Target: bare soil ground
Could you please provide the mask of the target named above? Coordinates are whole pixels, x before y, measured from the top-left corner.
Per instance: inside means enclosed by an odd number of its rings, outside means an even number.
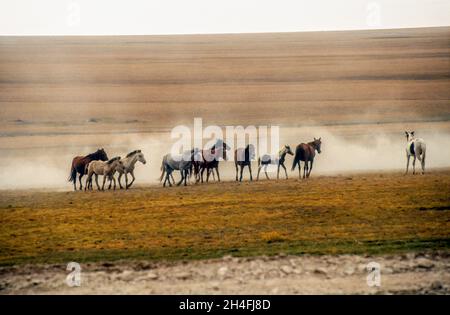
[[[64,282],[68,273],[65,269],[66,265],[28,265],[17,267],[0,267],[0,294],[7,294],[450,294],[450,257],[448,252],[433,252],[431,253],[413,253],[398,255],[360,256],[356,255],[318,256],[289,256],[283,255],[243,258],[228,256],[220,259],[170,263],[158,263],[145,261],[92,263],[82,264],[80,287],[70,287]],[[368,262],[376,262],[380,264],[381,286],[369,286],[366,279],[369,274],[367,267]]]

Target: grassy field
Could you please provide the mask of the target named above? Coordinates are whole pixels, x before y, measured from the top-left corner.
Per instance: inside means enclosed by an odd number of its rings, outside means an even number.
[[[0,191],[0,265],[31,263],[53,263],[73,260],[81,262],[127,259],[173,260],[219,257],[228,254],[239,256],[283,253],[296,254],[381,253],[430,249],[449,249],[450,243],[450,170],[435,171],[426,175],[404,176],[399,173],[357,174],[342,176],[314,177],[307,181],[289,180],[234,183],[227,182],[170,188],[151,186],[134,188],[128,191],[90,192],[60,192],[29,190]]]

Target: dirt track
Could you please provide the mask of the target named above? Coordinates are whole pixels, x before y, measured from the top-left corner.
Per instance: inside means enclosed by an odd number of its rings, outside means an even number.
[[[414,253],[390,256],[360,256],[352,255],[330,256],[287,256],[281,255],[269,257],[247,258],[238,258],[227,256],[221,259],[172,263],[126,262],[83,264],[80,287],[69,287],[65,282],[67,272],[64,265],[46,265],[14,267],[4,267],[0,269],[0,289],[1,294],[190,294],[354,294],[450,294],[450,255],[444,252],[436,253]],[[381,287],[368,287],[366,279],[368,273],[367,264],[373,261],[381,264]]]

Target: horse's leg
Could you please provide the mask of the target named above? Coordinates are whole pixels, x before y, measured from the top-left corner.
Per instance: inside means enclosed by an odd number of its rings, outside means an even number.
[[[298,161],[299,176],[299,179],[301,179],[301,163],[302,162]]]
[[[286,168],[284,164],[281,164],[281,165],[283,168],[285,172],[286,179],[288,179],[287,169]]]
[[[244,166],[242,165],[240,165],[240,177],[239,181],[242,181],[243,174],[243,170]]]
[[[269,180],[270,179],[267,173],[267,164],[264,168],[265,176],[266,174],[266,179]]]
[[[259,176],[262,166],[263,165],[259,165],[258,168],[257,176],[257,180],[259,180]]]
[[[303,179],[307,178],[306,177],[306,175],[308,168],[308,162],[307,159],[304,163],[303,174]]]
[[[309,171],[307,177],[309,178],[310,175],[313,167],[313,160],[311,160],[310,163]]]
[[[206,177],[207,175],[206,180],[207,184],[209,182],[209,178],[211,174],[211,170],[208,166],[207,168],[207,173]]]
[[[76,177],[77,173],[75,170],[76,174],[75,172],[75,177],[73,183],[74,187],[74,191],[78,190],[76,188]]]
[[[173,175],[172,174],[173,170],[171,170],[169,171],[171,172],[167,171],[167,177],[169,184],[170,187],[172,187],[172,182],[171,184],[170,178],[172,175],[172,179],[173,179]],[[173,180],[173,181],[175,185],[175,181]]]
[[[408,173],[410,159],[410,155],[408,153],[407,156],[407,161],[405,175]]]
[[[218,165],[215,169],[217,174],[218,182],[220,182],[220,177]]]
[[[100,187],[98,181],[98,174],[95,174],[95,178],[98,190],[100,190]]]
[[[163,184],[163,187],[167,186],[166,185],[166,183],[169,179],[169,185],[170,183],[170,178],[167,170],[166,173]]]
[[[81,181],[83,176],[85,175],[82,173],[80,173],[79,177],[79,181],[80,185],[79,190],[82,190],[82,181]]]
[[[121,178],[123,174],[124,173],[119,173],[118,180],[119,185],[120,189],[124,189],[123,188],[121,184]]]
[[[125,177],[125,189],[128,189],[128,180],[127,173],[126,171],[124,175]]]
[[[200,178],[202,184],[203,182],[203,176],[205,169],[205,167],[202,167],[200,173]]]
[[[279,163],[278,162],[277,171],[277,180],[279,180],[279,176],[280,168],[281,164]]]
[[[184,177],[183,170],[180,170],[181,179],[177,184],[177,186],[181,185],[182,181],[183,183]]]
[[[90,177],[88,173],[87,178],[85,184],[85,191],[89,189],[89,183],[91,182],[92,178],[92,173]]]
[[[114,182],[114,184],[113,189],[116,190],[116,180],[114,176],[112,178]]]
[[[110,177],[108,177],[109,183],[108,190],[110,190],[112,186],[112,178]]]
[[[250,176],[250,181],[254,180],[252,179],[252,175],[251,164],[248,165]]]
[[[184,186],[187,186],[187,182],[188,170],[183,171],[185,172],[184,181]]]
[[[130,188],[134,182],[135,180],[134,171],[131,171],[130,173],[132,177],[132,181],[131,182],[128,186],[127,188]]]
[[[413,161],[412,166],[413,164],[413,174],[415,174],[415,167],[416,159],[416,155],[414,155]]]
[[[239,164],[235,163],[236,177],[236,181],[238,181],[238,165]]]
[[[106,182],[106,177],[108,176],[104,175],[103,176],[103,180],[102,191],[104,191],[104,187]]]
[[[421,163],[422,169],[422,174],[425,174],[425,157],[426,155],[424,151],[422,154],[422,159]]]

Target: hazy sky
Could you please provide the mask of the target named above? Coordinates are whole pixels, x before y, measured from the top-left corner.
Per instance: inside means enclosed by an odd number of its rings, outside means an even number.
[[[367,29],[440,26],[450,26],[450,0],[345,0],[341,1],[333,0],[220,0],[129,0],[125,1],[107,0],[0,0],[0,35],[110,35],[133,34],[187,34],[210,33],[277,32],[324,30]]]

